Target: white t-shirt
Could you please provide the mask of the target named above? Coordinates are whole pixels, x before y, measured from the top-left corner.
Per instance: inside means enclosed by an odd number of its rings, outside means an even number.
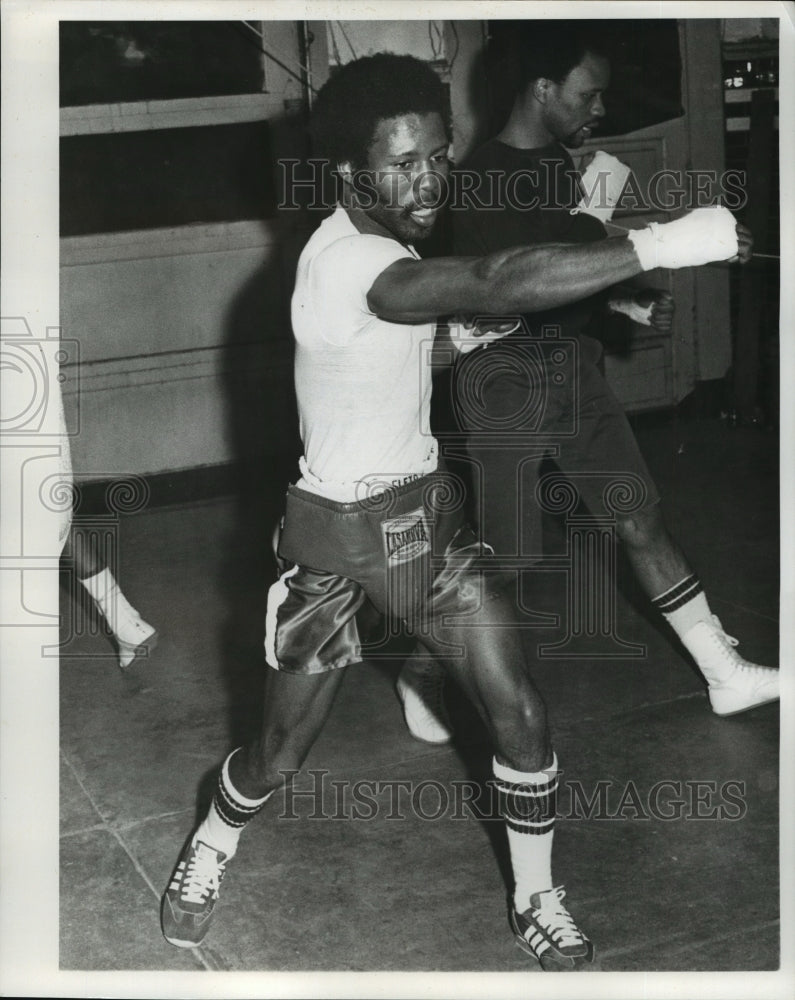
[[[291,311],[293,332],[296,340],[295,379],[303,452],[300,487],[343,502],[360,499],[433,471],[437,465],[437,444],[430,431],[431,364],[430,359],[435,323],[405,324],[384,321],[370,311],[365,297],[378,276],[396,260],[418,256],[395,239],[359,233],[341,206],[313,234],[299,258]]]

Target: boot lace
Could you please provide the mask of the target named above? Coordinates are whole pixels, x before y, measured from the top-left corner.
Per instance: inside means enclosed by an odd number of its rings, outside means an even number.
[[[770,677],[772,668],[752,663],[744,659],[735,649],[739,644],[738,639],[726,633],[718,616],[713,614],[712,620],[715,630],[715,636],[722,645],[735,664],[737,669],[744,673],[761,679]]]
[[[426,671],[421,677],[420,684],[420,696],[425,707],[438,719],[445,719],[445,708],[443,695],[444,685],[444,675],[438,670]]]
[[[724,640],[732,647],[735,647],[739,645],[739,641],[736,637],[731,636],[726,633],[718,616],[713,614],[712,616],[712,622],[718,638]]]

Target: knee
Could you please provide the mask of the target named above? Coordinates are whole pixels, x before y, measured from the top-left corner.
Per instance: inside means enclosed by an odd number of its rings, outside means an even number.
[[[533,735],[547,731],[547,713],[545,703],[537,692],[531,690],[519,701],[518,712],[519,724],[523,732]]]
[[[653,545],[667,537],[667,530],[665,526],[659,504],[655,504],[641,510],[617,518],[616,525],[618,536],[625,545],[634,548],[645,548]]]

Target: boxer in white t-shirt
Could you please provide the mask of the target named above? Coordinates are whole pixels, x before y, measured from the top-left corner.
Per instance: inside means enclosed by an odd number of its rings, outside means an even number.
[[[429,431],[430,349],[437,317],[518,314],[578,299],[640,273],[650,260],[657,266],[688,266],[750,254],[749,235],[722,209],[702,225],[700,238],[670,233],[666,241],[649,229],[629,238],[582,246],[517,247],[487,257],[420,260],[412,247],[432,231],[448,167],[444,89],[431,69],[412,57],[380,54],[345,65],[321,90],[312,115],[316,153],[327,156],[342,178],[342,203],[311,237],[300,258],[291,312],[296,344],[296,386],[304,452],[299,483],[289,488],[279,552],[287,567],[269,593],[266,627],[267,674],[261,731],[255,740],[230,754],[222,764],[211,808],[184,848],[162,902],[161,917],[165,939],[180,947],[197,947],[207,933],[226,866],[235,853],[240,832],[277,788],[298,771],[325,722],[347,665],[363,657],[355,614],[366,601],[415,632],[472,700],[494,743],[493,769],[509,840],[515,887],[510,919],[517,943],[545,968],[566,969],[593,958],[593,947],[564,906],[565,889],[552,883],[551,859],[558,766],[549,735],[545,705],[535,685],[498,573],[489,573],[489,551],[466,525],[459,482],[437,464],[437,445]],[[477,332],[470,329],[460,339],[470,348]]]

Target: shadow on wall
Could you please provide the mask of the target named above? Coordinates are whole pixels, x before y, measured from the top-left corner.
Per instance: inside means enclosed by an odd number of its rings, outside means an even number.
[[[241,742],[256,722],[264,665],[263,644],[267,590],[277,577],[270,538],[280,515],[287,483],[295,480],[300,449],[291,365],[292,347],[289,323],[289,304],[279,292],[283,285],[281,247],[275,247],[270,259],[259,266],[239,292],[229,310],[225,346],[229,359],[224,378],[225,404],[235,480],[236,511],[235,520],[220,572],[227,608],[222,636],[223,676],[228,686],[231,736]]]
[[[301,451],[293,374],[293,340],[290,321],[290,302],[298,257],[311,232],[320,223],[323,213],[281,209],[269,227],[274,235],[265,257],[234,298],[227,315],[224,342],[226,356],[224,383],[226,417],[235,477],[236,517],[221,575],[228,608],[223,634],[223,670],[229,693],[230,735],[240,743],[255,729],[260,710],[260,690],[265,668],[263,646],[267,591],[277,577],[271,537],[282,514],[285,488],[298,477],[298,461]],[[297,113],[273,124],[273,149],[283,158],[306,159],[304,118]],[[278,161],[273,164],[277,174],[277,191],[281,178]]]
[[[282,118],[270,121],[274,206],[267,221],[270,240],[261,263],[235,295],[226,317],[224,343],[226,356],[224,386],[232,458],[239,472],[238,491],[241,497],[255,498],[272,487],[274,469],[298,458],[301,448],[293,383],[293,341],[290,323],[290,304],[298,257],[309,236],[325,214],[298,208],[280,207],[285,200],[282,161],[305,161],[308,154],[304,112],[298,107]],[[310,194],[301,192],[308,202]]]

